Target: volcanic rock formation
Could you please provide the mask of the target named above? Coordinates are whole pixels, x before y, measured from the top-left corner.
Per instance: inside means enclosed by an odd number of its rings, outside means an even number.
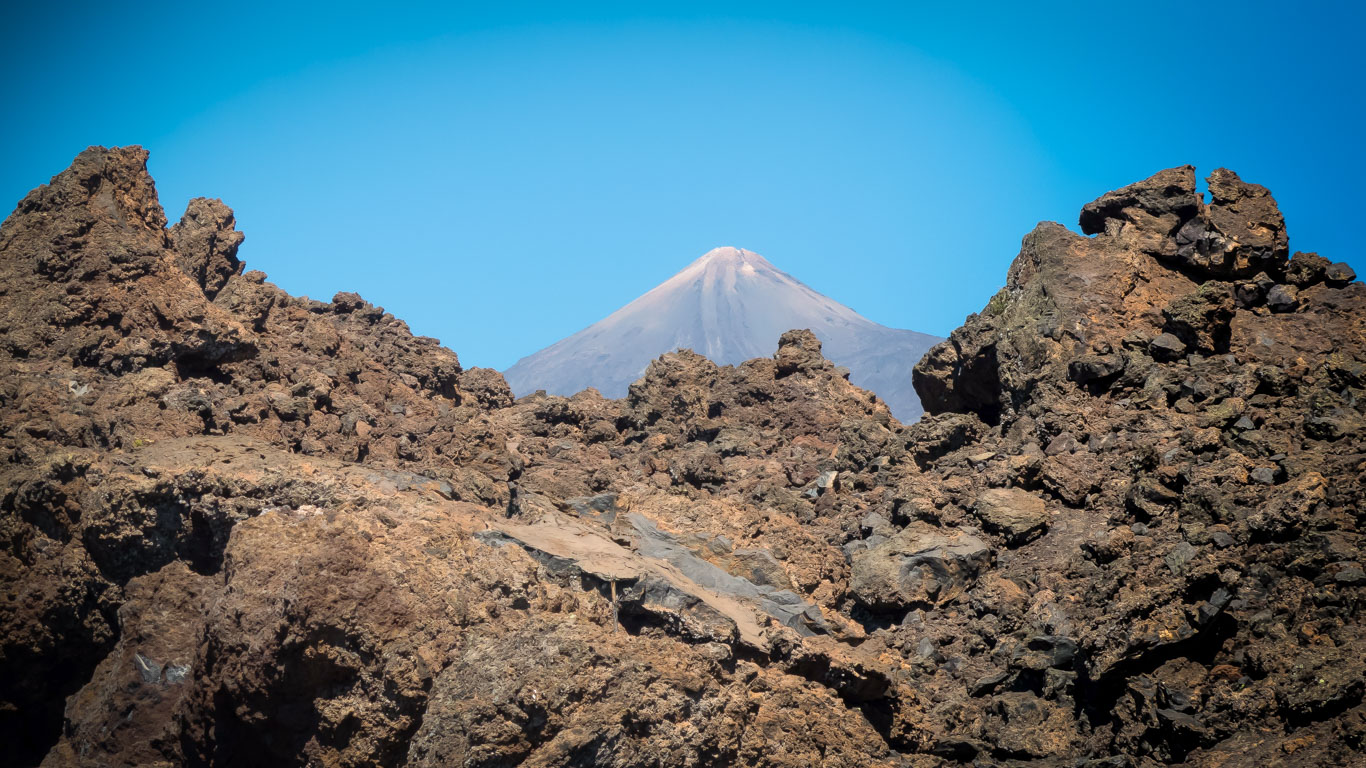
[[[1083,236],[1046,223],[1027,236],[1004,289],[914,369],[927,417],[905,426],[825,358],[811,332],[783,333],[774,356],[722,367],[691,351],[662,355],[620,401],[589,393],[514,398],[498,372],[460,367],[455,355],[352,293],[323,302],[291,297],[242,266],[232,213],[218,201],[199,200],[168,230],[140,149],[92,149],[22,201],[0,229],[0,582],[0,735],[10,765],[729,765],[1340,766],[1361,764],[1366,744],[1363,526],[1366,522],[1366,289],[1344,265],[1288,250],[1284,224],[1268,192],[1217,170],[1204,203],[1187,166],[1109,194],[1083,209]]]
[[[826,357],[849,370],[849,381],[882,397],[896,418],[911,424],[924,413],[911,382],[911,367],[941,338],[883,326],[818,293],[772,265],[759,254],[727,246],[710,251],[665,282],[595,324],[517,362],[504,373],[517,397],[540,390],[567,397],[590,387],[609,398],[623,397],[656,356],[681,349],[690,349],[723,366],[770,355],[775,338],[788,329],[810,329],[822,343]]]

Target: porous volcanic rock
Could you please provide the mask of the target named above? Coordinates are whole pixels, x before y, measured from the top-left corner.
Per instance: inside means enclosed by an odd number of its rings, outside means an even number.
[[[235,219],[223,203],[200,199],[169,229],[139,148],[91,149],[21,203],[0,229],[0,582],[0,734],[12,765],[756,765],[1319,766],[1360,764],[1366,744],[1363,511],[1366,507],[1366,291],[1342,265],[1289,253],[1286,229],[1269,191],[1217,170],[1202,201],[1190,167],[1171,169],[1084,207],[1080,235],[1047,222],[1028,235],[1000,293],[914,368],[927,417],[907,427],[825,358],[811,333],[784,333],[773,356],[724,367],[685,350],[657,358],[624,397],[513,395],[497,372],[462,368],[454,354],[351,292],[325,302],[289,296],[241,264]]]

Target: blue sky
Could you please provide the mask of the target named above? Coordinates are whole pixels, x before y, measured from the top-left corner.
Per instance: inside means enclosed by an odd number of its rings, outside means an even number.
[[[0,101],[7,107],[0,150],[0,203],[7,209],[89,145],[144,144],[168,215],[174,222],[191,196],[222,197],[248,236],[240,256],[290,292],[324,299],[353,289],[454,349],[466,365],[502,367],[601,318],[717,245],[755,250],[808,285],[887,325],[946,335],[1000,286],[1022,236],[1042,219],[1074,226],[1080,206],[1106,191],[1171,166],[1193,162],[1202,176],[1222,165],[1272,189],[1287,216],[1292,246],[1366,269],[1355,231],[1362,213],[1365,16],[1357,4],[1190,3],[868,4],[475,4],[377,9],[342,2],[323,5],[181,4],[118,10],[109,4],[8,4],[0,14]]]

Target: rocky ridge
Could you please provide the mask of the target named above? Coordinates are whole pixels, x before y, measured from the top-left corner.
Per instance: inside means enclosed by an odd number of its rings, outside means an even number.
[[[907,427],[827,360],[810,332],[784,333],[773,357],[723,367],[688,351],[661,356],[619,401],[587,393],[514,399],[499,373],[461,367],[455,355],[352,293],[321,302],[291,297],[242,266],[232,211],[201,198],[169,229],[139,148],[91,149],[21,203],[0,229],[0,532],[0,731],[16,764],[331,765],[1350,765],[1366,751],[1366,634],[1362,630],[1366,290],[1345,265],[1289,250],[1285,226],[1268,191],[1219,169],[1203,202],[1190,167],[1171,169],[1085,206],[1079,235],[1047,222],[1028,235],[1000,293],[916,366],[914,382],[929,415]]]

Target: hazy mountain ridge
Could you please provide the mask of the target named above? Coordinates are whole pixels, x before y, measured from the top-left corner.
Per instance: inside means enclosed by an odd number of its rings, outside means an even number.
[[[923,413],[910,380],[910,369],[940,338],[926,334],[880,325],[803,284],[754,252],[732,247],[712,249],[666,281],[595,324],[519,361],[504,372],[517,397],[539,390],[567,396],[591,387],[608,397],[623,397],[653,359],[675,349],[690,349],[724,366],[770,355],[779,336],[789,329],[809,329],[821,340],[827,358],[850,369],[850,382],[879,394],[899,419],[910,423]]]

